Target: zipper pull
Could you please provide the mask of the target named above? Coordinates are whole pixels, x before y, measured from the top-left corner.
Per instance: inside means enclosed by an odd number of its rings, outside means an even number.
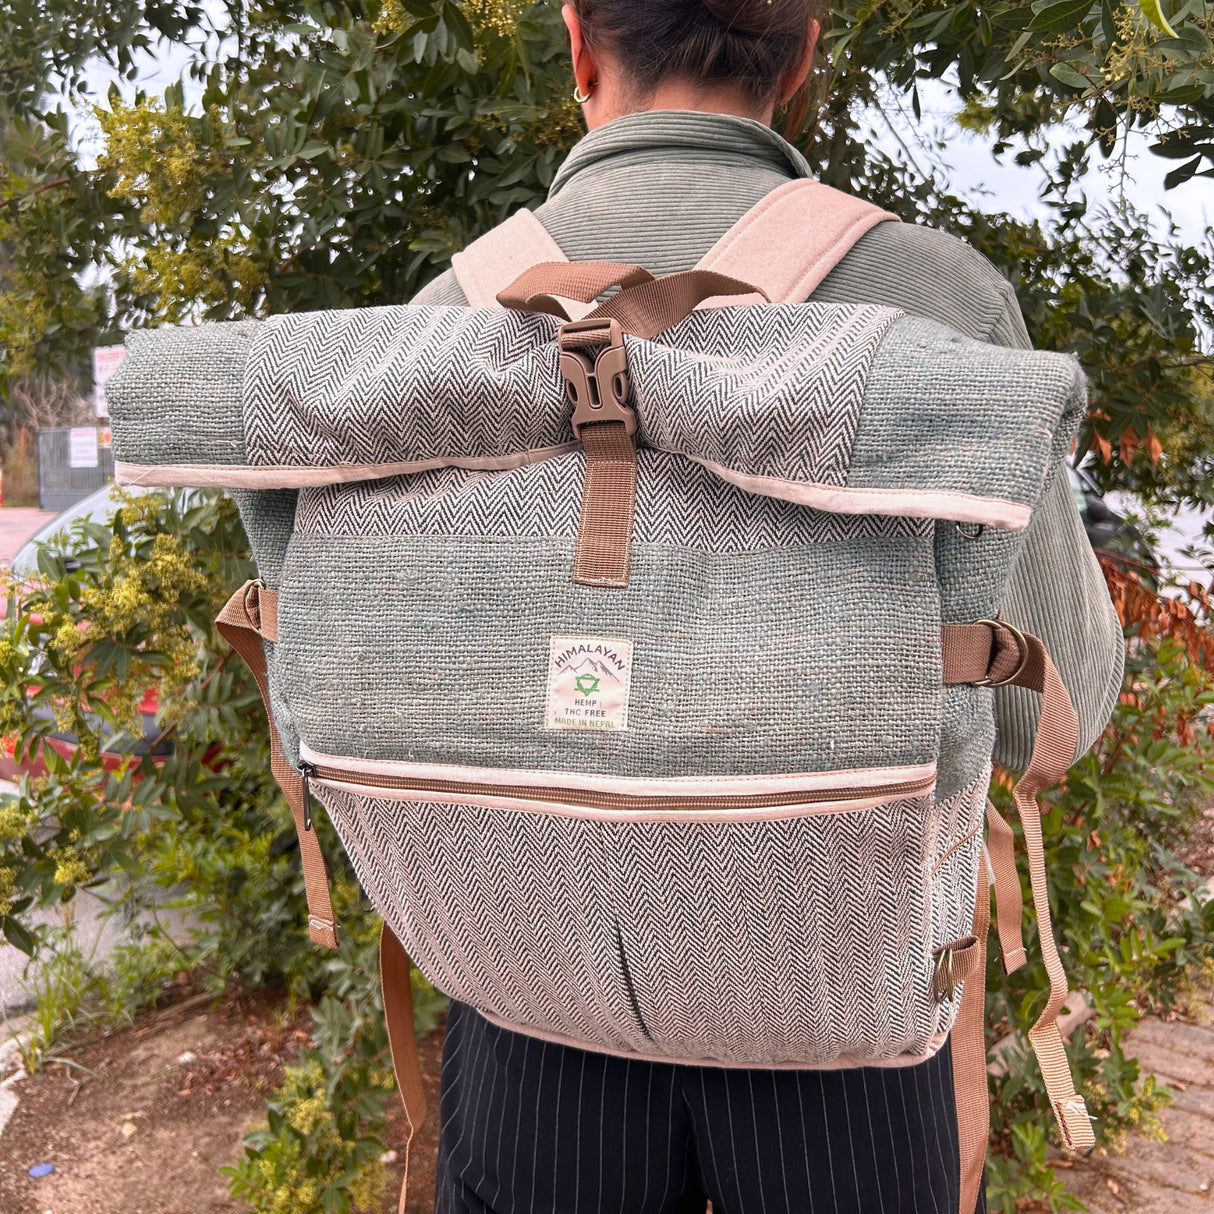
[[[302,779],[303,801],[303,818],[305,831],[310,831],[312,827],[312,800],[310,786],[310,781],[316,772],[316,768],[311,763],[301,760],[298,769]]]

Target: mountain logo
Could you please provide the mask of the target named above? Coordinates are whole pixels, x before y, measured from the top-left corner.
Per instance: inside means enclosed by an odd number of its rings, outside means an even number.
[[[579,664],[566,668],[579,677],[576,681],[580,690],[591,691],[596,690],[600,680],[604,678],[616,683],[620,682],[619,678],[609,665],[603,662],[587,656]],[[597,676],[594,686],[588,689],[581,687],[581,672],[588,672],[592,676]]]

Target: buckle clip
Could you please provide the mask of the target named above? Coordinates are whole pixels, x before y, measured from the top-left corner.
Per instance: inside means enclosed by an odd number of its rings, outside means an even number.
[[[581,429],[590,423],[620,422],[629,436],[637,433],[636,411],[627,404],[630,382],[621,326],[617,320],[602,318],[569,322],[560,326],[557,337],[560,351],[560,370],[565,382],[566,395],[573,406],[572,427],[576,437],[581,438]]]

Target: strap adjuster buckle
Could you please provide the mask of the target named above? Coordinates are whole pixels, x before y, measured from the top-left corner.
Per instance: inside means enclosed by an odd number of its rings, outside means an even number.
[[[560,326],[557,337],[560,350],[560,370],[565,382],[566,395],[573,406],[572,425],[575,436],[581,438],[581,428],[592,423],[621,422],[630,437],[638,430],[635,410],[626,403],[630,384],[621,324],[616,319],[600,318],[570,322]]]

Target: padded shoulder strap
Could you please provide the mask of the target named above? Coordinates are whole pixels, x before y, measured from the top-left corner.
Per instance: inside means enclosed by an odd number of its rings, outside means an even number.
[[[763,291],[772,302],[803,302],[864,233],[880,222],[897,220],[896,216],[870,203],[809,179],[796,179],[771,192],[735,223],[704,257],[697,268],[708,269],[751,283]]]
[[[534,214],[525,208],[514,213],[510,218],[481,236],[452,258],[452,270],[471,307],[497,307],[496,297],[525,271],[540,263],[569,260]]]

